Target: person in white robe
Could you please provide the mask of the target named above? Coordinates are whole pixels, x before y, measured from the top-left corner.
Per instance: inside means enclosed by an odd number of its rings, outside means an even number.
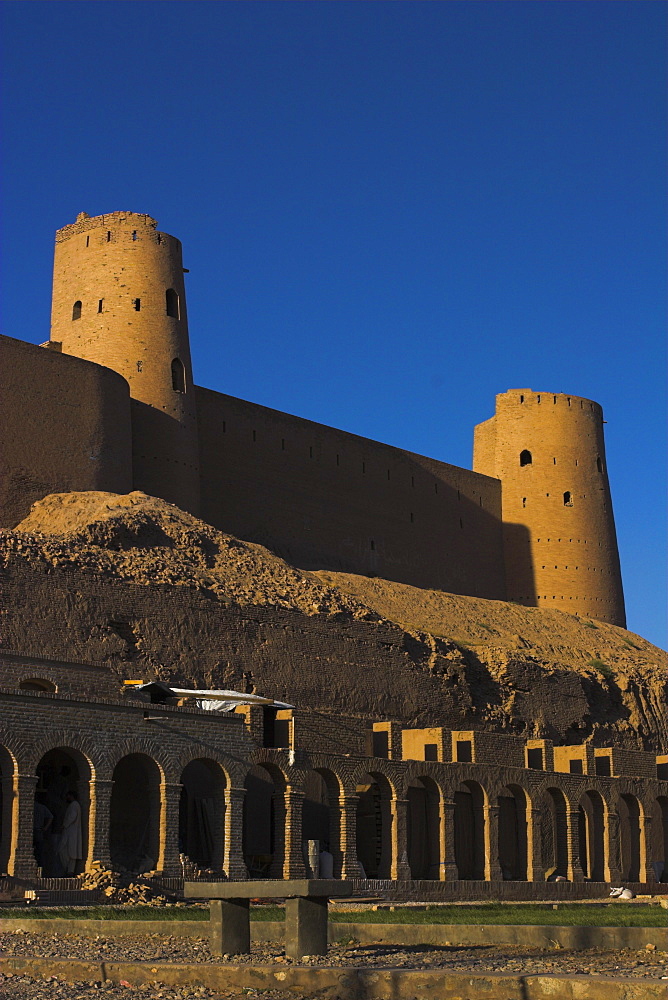
[[[62,822],[62,829],[58,851],[58,856],[66,875],[73,875],[82,856],[81,808],[78,802],[74,791],[68,791],[65,798],[67,804]]]

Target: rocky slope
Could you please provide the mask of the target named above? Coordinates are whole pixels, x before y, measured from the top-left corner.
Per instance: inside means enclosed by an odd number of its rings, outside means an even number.
[[[123,676],[158,677],[183,685],[242,688],[321,710],[377,718],[398,718],[407,725],[441,724],[455,728],[491,728],[575,743],[590,738],[597,744],[659,749],[668,742],[666,707],[668,655],[624,629],[563,613],[429,591],[385,581],[329,572],[309,573],[293,568],[265,548],[226,535],[161,500],[141,494],[72,493],[46,496],[14,531],[0,532],[0,562],[3,620],[0,649],[56,658],[110,663]]]

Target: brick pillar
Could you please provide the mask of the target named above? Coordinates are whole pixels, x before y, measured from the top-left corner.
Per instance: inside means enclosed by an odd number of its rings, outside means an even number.
[[[567,808],[566,813],[567,835],[567,876],[570,881],[576,882],[584,880],[584,873],[581,866],[580,857],[579,816],[578,808],[574,809]]]
[[[343,879],[363,877],[357,854],[357,808],[359,799],[357,795],[342,795],[339,799],[340,859],[340,868],[336,853],[334,856],[335,876]]]
[[[181,874],[182,870],[180,861],[178,841],[180,796],[183,785],[179,783],[170,783],[164,782],[160,789],[160,841],[159,856],[156,868],[164,874],[172,876]]]
[[[604,868],[604,879],[615,884],[621,884],[621,848],[619,815],[615,812],[609,811],[604,821],[604,853],[605,857]]]
[[[289,879],[306,877],[306,871],[303,857],[302,836],[302,816],[303,804],[305,796],[303,790],[295,790],[289,785],[285,793],[285,851],[283,871],[283,878]]]
[[[527,880],[540,882],[544,880],[544,867],[542,855],[541,828],[542,812],[530,803],[527,803],[526,821],[527,825]]]
[[[30,774],[16,774],[13,781],[14,797],[14,808],[13,837],[8,869],[8,873],[17,877],[33,879],[37,877],[37,867],[33,852],[33,820],[35,792],[38,779],[36,775]]]
[[[110,870],[112,866],[111,860],[109,836],[110,830],[110,806],[112,789],[114,784],[113,780],[101,780],[95,779],[90,781],[90,842],[86,870],[92,870],[92,862],[99,862],[104,869]]]
[[[225,793],[224,844],[222,866],[228,878],[235,880],[244,880],[248,878],[248,874],[243,855],[243,813],[246,788],[227,787]]]
[[[652,824],[652,816],[643,808],[639,817],[640,831],[640,842],[639,846],[640,854],[640,860],[639,881],[647,883],[656,883],[656,874],[653,867],[651,824]]]
[[[391,857],[390,878],[401,880],[410,880],[412,876],[408,861],[407,848],[407,832],[408,810],[409,805],[407,799],[392,798],[390,804],[391,828]]]
[[[499,829],[499,806],[495,804],[488,804],[486,811],[485,836],[484,841],[485,857],[484,876],[486,881],[502,881],[503,878],[499,861],[498,843]]]
[[[440,855],[442,860],[438,879],[448,881],[458,880],[459,876],[455,858],[454,818],[455,812],[455,804],[453,799],[442,799],[440,806],[441,829],[440,842]]]

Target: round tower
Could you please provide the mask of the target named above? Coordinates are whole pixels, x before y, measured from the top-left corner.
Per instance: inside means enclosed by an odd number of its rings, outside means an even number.
[[[618,551],[605,456],[602,409],[598,403],[579,397],[521,389],[497,395],[495,416],[475,428],[474,471],[501,479],[507,595],[508,600],[532,606],[548,606],[625,627],[626,622]]]
[[[128,381],[133,402],[133,487],[165,499],[195,514],[199,507],[199,465],[195,399],[190,356],[181,243],[178,239],[157,230],[157,222],[148,216],[124,211],[96,217],[80,213],[75,222],[56,232],[51,329],[51,342],[60,343],[62,351],[114,370]]]

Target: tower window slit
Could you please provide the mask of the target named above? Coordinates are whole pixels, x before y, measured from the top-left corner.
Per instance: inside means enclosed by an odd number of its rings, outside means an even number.
[[[102,313],[103,311],[103,305],[104,301],[105,300],[102,299],[98,300],[98,313]]]
[[[137,232],[136,230],[132,232],[132,240],[135,241],[137,240]]]
[[[72,320],[79,320],[81,317],[82,308],[82,304],[81,300],[77,300],[73,305],[72,314]]]
[[[565,491],[563,495],[563,500],[564,506],[572,507],[573,505],[572,495],[570,491]]]
[[[171,364],[172,387],[175,392],[186,393],[185,372],[184,366],[179,358],[174,358]]]
[[[600,456],[597,456],[596,463],[598,472],[601,473],[603,472],[603,464],[601,459]]]
[[[107,231],[107,242],[110,242],[111,240],[111,231]]]
[[[170,288],[166,290],[166,314],[171,317],[178,319],[180,318],[179,305],[179,295],[174,289]]]
[[[133,306],[135,311],[139,312],[141,308],[141,302],[140,298],[135,298],[133,301]]]
[[[88,234],[86,237],[86,247],[89,247],[90,237]]]
[[[527,497],[523,497],[522,500],[522,507],[525,508],[526,508]]]

